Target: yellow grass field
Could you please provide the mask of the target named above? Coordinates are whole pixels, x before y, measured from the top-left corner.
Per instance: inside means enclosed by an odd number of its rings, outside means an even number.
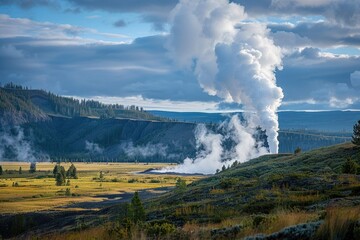
[[[179,176],[173,175],[139,174],[136,173],[152,168],[159,168],[167,166],[169,164],[117,163],[74,163],[78,173],[78,179],[70,179],[70,186],[56,186],[54,177],[52,173],[55,163],[37,163],[36,168],[36,173],[30,174],[29,171],[30,163],[22,162],[0,162],[3,169],[3,175],[0,175],[0,213],[9,213],[30,212],[44,210],[68,210],[70,209],[61,207],[72,203],[85,202],[99,202],[104,200],[105,198],[97,196],[102,195],[118,194],[124,192],[132,192],[145,189],[174,186],[178,177]],[[202,177],[200,176],[181,176],[189,183]],[[65,196],[66,188],[70,188],[71,196]],[[69,167],[71,163],[62,163],[66,171]],[[104,175],[104,180],[99,180],[100,170]],[[22,174],[17,173],[20,166],[22,169]],[[13,186],[16,182],[18,186]],[[76,210],[82,210],[81,208]]]

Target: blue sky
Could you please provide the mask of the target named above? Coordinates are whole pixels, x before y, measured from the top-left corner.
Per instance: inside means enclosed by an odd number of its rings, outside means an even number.
[[[204,92],[192,71],[179,68],[169,54],[165,46],[171,26],[169,15],[178,2],[177,0],[132,0],[127,1],[65,0],[61,1],[49,0],[0,0],[0,63],[1,84],[12,82],[36,88],[41,88],[63,95],[98,99],[107,103],[135,104],[150,109],[184,111],[218,111],[241,108],[241,106],[227,103],[217,96],[211,96]],[[269,37],[281,48],[283,69],[276,71],[277,84],[283,89],[284,97],[280,110],[327,110],[360,109],[360,13],[360,0],[237,0],[234,3],[243,5],[248,18],[243,22],[263,22],[269,30]]]

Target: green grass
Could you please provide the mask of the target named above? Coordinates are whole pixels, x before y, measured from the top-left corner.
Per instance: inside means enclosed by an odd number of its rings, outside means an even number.
[[[108,164],[102,163],[73,163],[77,168],[79,179],[70,179],[70,186],[55,186],[55,179],[53,176],[52,171],[55,165],[54,163],[37,163],[37,172],[32,174],[28,172],[30,164],[23,162],[0,162],[3,168],[4,174],[0,176],[0,213],[10,213],[29,212],[43,210],[55,209],[60,210],[64,208],[57,208],[70,203],[89,201],[102,201],[103,198],[96,197],[97,195],[118,194],[121,192],[131,192],[144,189],[161,187],[174,186],[178,177],[169,175],[140,174],[135,173],[151,168],[158,168],[168,166],[165,164],[155,164],[113,163]],[[74,196],[70,197],[65,196],[65,192],[66,188],[70,188],[71,192]],[[191,182],[200,177],[187,176],[186,179]],[[101,170],[104,174],[104,179],[100,180],[98,175]],[[70,167],[70,163],[62,163],[66,170]],[[23,174],[18,174],[19,167],[22,167]],[[13,183],[17,183],[19,187],[13,187]],[[6,172],[12,172],[11,174]]]

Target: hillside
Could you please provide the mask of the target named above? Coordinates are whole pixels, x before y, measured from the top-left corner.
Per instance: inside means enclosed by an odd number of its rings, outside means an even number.
[[[49,119],[46,113],[23,96],[16,95],[9,92],[2,88],[0,88],[0,119],[2,124],[8,124],[10,123],[16,125],[32,121],[44,121]]]
[[[0,106],[0,110],[4,118],[4,114],[12,116],[12,118],[6,122],[18,124],[37,121],[48,120],[47,115],[65,117],[78,117],[83,116],[98,118],[115,118],[136,119],[162,121],[164,118],[155,116],[145,111],[140,107],[132,105],[133,106],[126,106],[119,104],[103,104],[99,102],[91,100],[80,100],[68,97],[59,96],[43,90],[33,90],[12,84],[8,84],[0,88],[1,93]],[[18,119],[17,115],[23,115],[25,116],[17,121],[12,121],[12,119]]]
[[[143,222],[132,222],[132,214],[127,204],[119,200],[119,204],[107,207],[95,212],[85,212],[75,215],[68,215],[62,223],[49,212],[38,212],[38,217],[52,220],[31,230],[26,236],[41,235],[40,239],[85,239],[89,238],[106,239],[250,239],[287,239],[306,240],[337,239],[352,240],[359,239],[360,193],[360,175],[341,173],[342,167],[348,158],[354,159],[360,165],[360,147],[346,143],[295,155],[290,154],[266,155],[241,164],[237,164],[228,169],[186,185],[179,177],[175,188],[156,197],[143,199],[146,216]],[[148,179],[151,175],[133,176]],[[31,219],[32,215],[22,215],[25,220],[27,216]],[[175,177],[167,174],[163,178]],[[83,227],[79,228],[79,217]],[[106,219],[99,223],[99,215],[102,219]],[[52,234],[42,236],[44,232]],[[17,222],[15,216],[12,221]]]
[[[360,209],[355,210],[360,203],[360,177],[355,175],[347,175],[341,174],[341,167],[348,158],[355,159],[360,165],[360,148],[348,143],[319,149],[296,155],[290,154],[270,155],[251,160],[245,163],[234,166],[213,176],[195,182],[182,189],[176,189],[155,200],[146,203],[148,211],[148,221],[157,221],[163,218],[176,225],[194,229],[199,239],[207,239],[198,236],[204,235],[213,239],[236,239],[257,233],[272,233],[278,231],[283,227],[295,224],[320,221],[318,227],[323,221],[328,222],[326,208],[331,207],[339,210],[345,207],[350,208],[358,214]],[[270,239],[309,239],[305,237],[285,236]],[[357,239],[352,237],[346,238],[339,237],[338,239]],[[335,225],[333,231],[339,230]],[[160,210],[155,206],[162,206]],[[317,239],[330,239],[327,237]],[[214,228],[219,230],[217,233]]]

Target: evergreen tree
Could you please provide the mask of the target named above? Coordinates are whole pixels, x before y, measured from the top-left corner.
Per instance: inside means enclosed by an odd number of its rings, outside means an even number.
[[[358,165],[357,165],[355,161],[354,161],[350,158],[348,158],[342,167],[342,172],[348,174],[356,174],[357,172]]]
[[[352,141],[353,144],[358,145],[360,146],[360,121],[359,119],[358,123],[355,124],[353,128],[353,132]]]
[[[19,167],[19,174],[22,174],[22,167]]]
[[[59,172],[63,177],[65,180],[66,176],[66,172],[64,167],[62,166],[60,166],[60,171]]]
[[[29,172],[32,173],[36,172],[36,162],[31,162],[30,167],[30,168]]]
[[[65,180],[64,176],[60,173],[57,173],[56,178],[56,186],[61,186],[65,184]]]
[[[53,172],[54,177],[56,177],[57,173],[61,172],[60,171],[60,164],[56,164],[54,167]]]
[[[145,220],[145,211],[141,201],[139,197],[138,192],[135,192],[133,198],[132,197],[131,203],[129,207],[131,220],[135,223],[141,222]]]
[[[186,181],[180,178],[178,178],[176,182],[176,191],[183,192],[186,188],[187,184],[186,186]]]
[[[71,178],[77,179],[78,178],[77,173],[76,167],[72,164],[71,165],[68,170],[66,174],[66,177]]]
[[[3,175],[3,170],[1,164],[0,167],[0,175]]]

